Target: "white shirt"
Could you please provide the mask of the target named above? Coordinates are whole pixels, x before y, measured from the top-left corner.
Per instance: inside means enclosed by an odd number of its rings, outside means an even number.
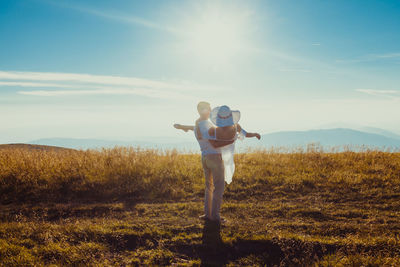
[[[195,126],[194,132],[197,140],[200,146],[201,151],[202,155],[215,154],[221,154],[220,149],[216,148],[214,148],[208,140],[211,139],[216,139],[213,137],[209,136],[209,132],[208,134],[209,129],[213,127],[214,126],[211,121],[207,120],[203,120],[198,122]],[[201,139],[197,134],[197,126],[201,134]]]

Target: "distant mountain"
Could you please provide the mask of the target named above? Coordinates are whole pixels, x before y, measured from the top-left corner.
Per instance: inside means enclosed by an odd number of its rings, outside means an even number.
[[[321,129],[337,129],[339,128],[350,129],[358,131],[376,134],[382,135],[387,137],[396,139],[400,139],[400,135],[384,129],[375,127],[371,127],[367,126],[354,124],[344,123],[337,122],[337,123],[324,124],[317,128]]]
[[[327,129],[303,131],[289,131],[277,132],[263,135],[261,141],[255,140],[248,140],[248,146],[253,147],[257,145],[257,142],[260,146],[269,147],[273,146],[278,147],[287,147],[304,146],[311,143],[317,143],[325,147],[361,146],[365,146],[373,148],[383,148],[385,147],[400,148],[400,139],[392,138],[379,134],[371,133],[349,129],[341,128],[334,129]]]
[[[387,137],[400,140],[400,135],[394,133],[380,128],[370,127],[361,127],[358,129],[365,132],[372,133],[382,135],[386,137]]]
[[[260,141],[253,138],[237,142],[237,150],[242,151],[249,147],[252,148],[287,147],[291,148],[298,147],[304,147],[312,143],[317,143],[326,148],[350,146],[351,147],[365,146],[371,148],[395,148],[400,149],[400,138],[396,138],[395,134],[383,130],[374,128],[368,129],[381,132],[381,134],[344,128],[335,128],[333,129],[325,129],[302,131],[284,131],[271,133],[262,135],[262,139]],[[194,137],[192,141],[185,140],[181,141],[177,138],[160,138],[140,141],[124,141],[112,140],[90,139],[54,138],[34,140],[28,143],[30,144],[43,145],[69,148],[76,149],[94,149],[103,147],[108,148],[116,146],[129,146],[159,149],[163,150],[168,149],[177,149],[181,151],[192,152],[199,152],[199,147]]]

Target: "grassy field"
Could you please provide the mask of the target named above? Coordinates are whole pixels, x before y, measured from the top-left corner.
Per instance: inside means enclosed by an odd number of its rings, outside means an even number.
[[[99,151],[81,151],[57,149],[28,149],[21,147],[4,147],[0,152],[0,266],[60,265],[127,266],[131,265],[218,266],[400,266],[400,154],[374,151],[331,153],[321,152],[319,148],[289,153],[274,151],[259,151],[236,155],[236,171],[233,181],[225,190],[222,216],[228,219],[228,224],[219,227],[202,223],[197,217],[203,213],[204,183],[199,155],[183,155],[173,151],[165,152],[127,148],[118,148]]]

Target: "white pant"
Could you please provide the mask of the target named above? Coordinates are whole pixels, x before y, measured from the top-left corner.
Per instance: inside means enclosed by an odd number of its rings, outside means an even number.
[[[204,171],[205,177],[205,204],[204,209],[206,217],[213,220],[220,220],[220,210],[225,184],[224,169],[224,165],[221,154],[210,154],[202,156],[202,163]]]

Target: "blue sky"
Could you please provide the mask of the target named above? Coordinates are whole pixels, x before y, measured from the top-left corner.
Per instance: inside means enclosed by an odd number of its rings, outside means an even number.
[[[400,1],[215,1],[132,1],[2,0],[0,6],[0,143],[23,142],[38,138],[61,137],[122,139],[127,140],[147,136],[179,136],[191,138],[183,133],[178,133],[170,126],[176,122],[191,124],[196,118],[196,103],[201,100],[209,101],[213,106],[225,104],[242,111],[242,125],[249,130],[264,133],[282,130],[302,130],[325,127],[348,126],[374,126],[400,133],[400,8]]]

